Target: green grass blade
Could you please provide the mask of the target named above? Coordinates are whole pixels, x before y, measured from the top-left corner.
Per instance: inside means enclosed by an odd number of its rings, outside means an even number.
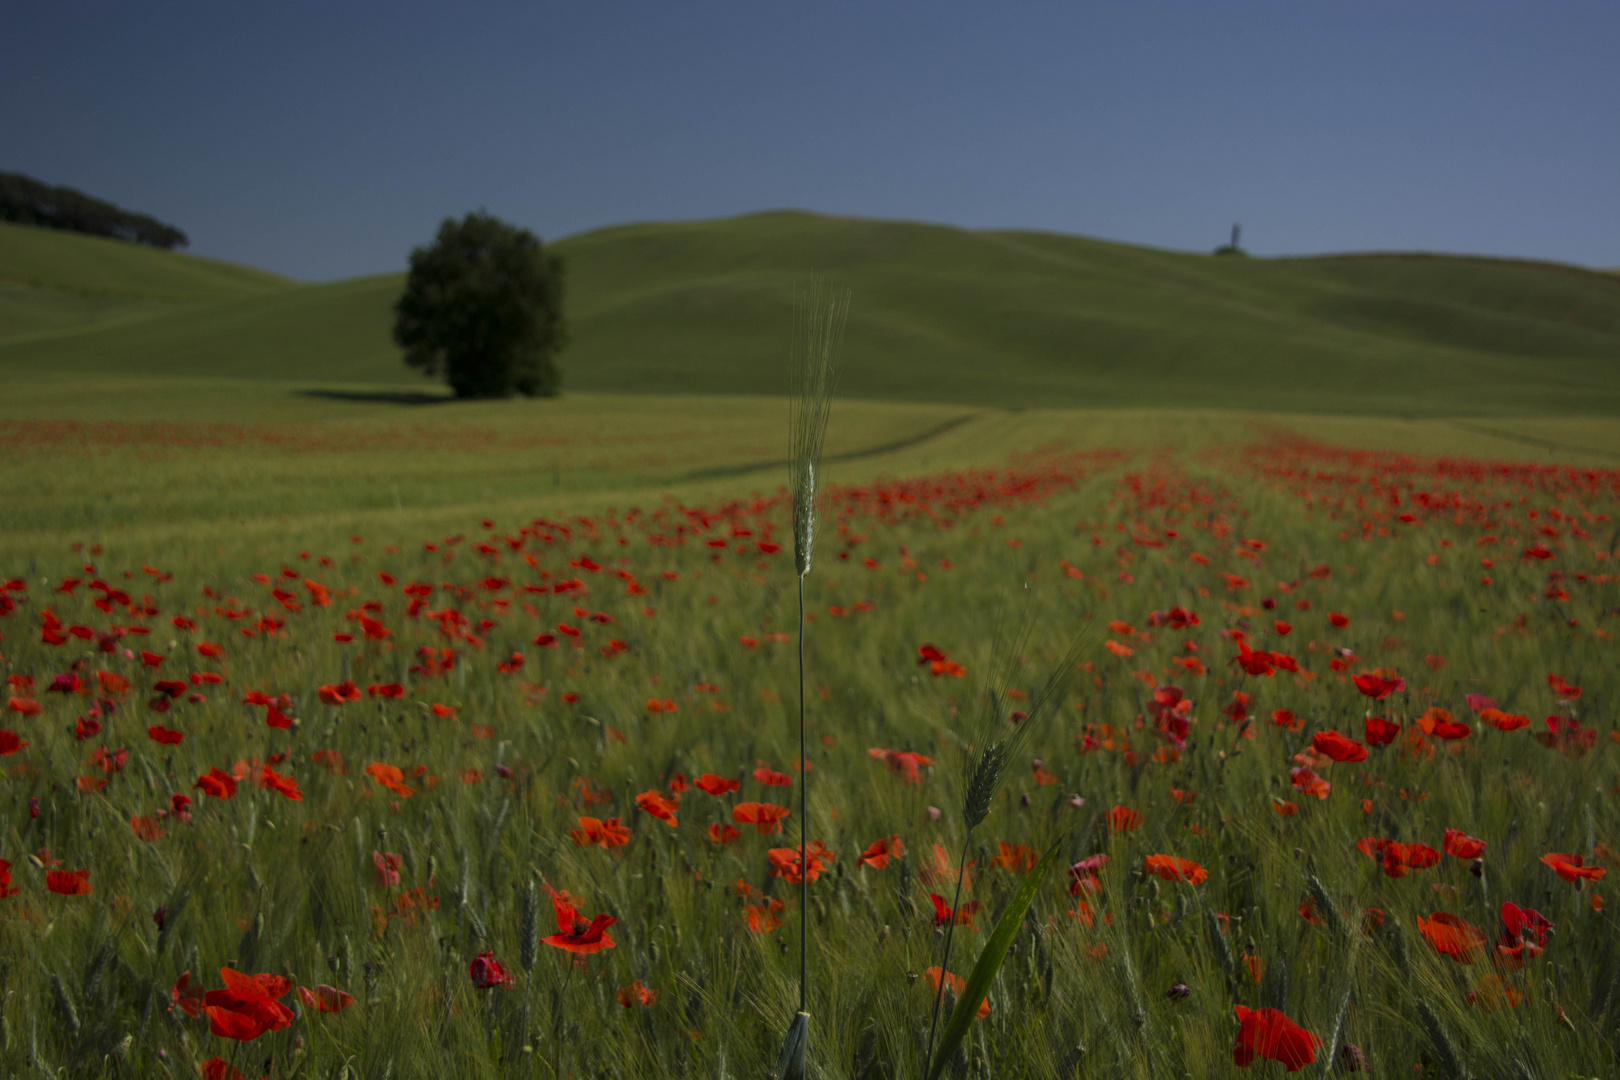
[[[990,934],[954,1006],[928,1073],[929,1080],[936,1080],[942,1068],[965,1036],[979,1006],[985,998],[1024,917],[1059,850],[1063,837],[1059,836],[1037,865],[1025,878]]]

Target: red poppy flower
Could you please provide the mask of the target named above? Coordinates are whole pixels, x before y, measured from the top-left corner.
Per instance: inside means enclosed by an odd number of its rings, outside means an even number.
[[[318,687],[318,695],[321,701],[329,705],[340,706],[346,703],[360,700],[363,694],[354,682],[346,680],[338,684],[328,684]]]
[[[1293,711],[1286,709],[1278,709],[1272,711],[1271,718],[1275,726],[1287,728],[1292,731],[1300,731],[1303,725],[1303,719],[1297,716]]]
[[[189,1017],[196,1018],[201,1015],[204,1003],[204,990],[200,982],[191,983],[191,973],[187,969],[173,985],[170,990],[171,1010],[178,1005]]]
[[[259,787],[276,791],[292,801],[303,801],[303,794],[299,789],[295,778],[288,775],[282,775],[269,766],[263,766],[256,782]]]
[[[1420,932],[1436,952],[1449,957],[1459,964],[1472,964],[1475,957],[1485,944],[1486,939],[1483,933],[1465,922],[1457,916],[1447,912],[1437,912],[1428,920],[1418,917],[1418,925]]]
[[[1364,737],[1367,744],[1373,746],[1383,746],[1391,744],[1401,730],[1401,725],[1380,717],[1369,716],[1364,719]]]
[[[1495,707],[1485,707],[1477,712],[1481,720],[1500,731],[1508,732],[1521,729],[1529,726],[1531,721],[1528,716],[1506,713]]]
[[[790,786],[793,778],[788,774],[776,771],[766,767],[756,768],[752,774],[755,780],[767,786]]]
[[[1352,763],[1367,760],[1367,748],[1335,730],[1314,733],[1312,740],[1313,749],[1339,763]]]
[[[225,985],[224,989],[208,991],[205,997],[205,1010],[210,1018],[210,1026],[213,1034],[242,1041],[249,1041],[268,1031],[282,1030],[290,1025],[295,1016],[292,1010],[277,1000],[292,989],[291,981],[283,976],[265,973],[250,976],[229,968],[221,968],[221,975]]]
[[[161,745],[177,745],[182,742],[184,737],[183,733],[163,726],[152,726],[148,728],[149,738]]]
[[[47,872],[46,881],[48,890],[53,893],[66,896],[80,896],[90,894],[93,890],[89,882],[89,871],[85,869],[71,871],[53,870]]]
[[[934,765],[933,759],[918,753],[879,748],[873,748],[868,751],[870,757],[881,762],[895,775],[905,783],[915,784],[921,782],[920,767]]]
[[[202,656],[213,659],[222,659],[224,655],[223,647],[206,641],[198,644],[197,651]]]
[[[678,824],[676,813],[678,802],[667,799],[655,789],[636,795],[635,802],[641,810],[673,827]]]
[[[927,969],[926,973],[932,990],[937,994],[940,989],[943,974],[943,981],[953,995],[959,996],[965,989],[966,983],[964,978],[954,973],[945,972],[940,966],[934,966]],[[990,1010],[987,996],[981,1003],[976,1014],[976,1019],[983,1019],[988,1016]]]
[[[1167,881],[1189,883],[1195,885],[1203,884],[1208,878],[1208,871],[1197,862],[1171,855],[1155,854],[1146,857],[1145,871]]]
[[[1342,629],[1347,627],[1350,621],[1349,617],[1339,612],[1329,612],[1329,622],[1336,628]]]
[[[439,703],[433,703],[430,707],[433,715],[441,719],[448,719],[456,717],[458,711],[457,707],[446,705]]]
[[[1437,706],[1427,709],[1417,722],[1423,733],[1444,740],[1457,740],[1467,738],[1471,733],[1471,728],[1465,723],[1455,721],[1450,712]]]
[[[1118,833],[1126,833],[1134,831],[1142,826],[1144,819],[1140,812],[1121,805],[1115,805],[1108,814],[1108,820],[1110,831]]]
[[[37,701],[24,697],[11,696],[8,700],[8,710],[30,717],[37,716],[43,711],[43,706]]]
[[[1438,864],[1441,852],[1420,843],[1404,844],[1381,838],[1365,837],[1356,844],[1357,850],[1380,863],[1386,876],[1398,878],[1404,876],[1411,870],[1428,868]]]
[[[19,890],[11,885],[11,862],[0,858],[0,898],[4,898],[18,894]]]
[[[1333,786],[1317,774],[1309,766],[1300,766],[1290,770],[1290,780],[1293,786],[1303,794],[1312,796],[1325,800],[1331,792]]]
[[[1241,1026],[1233,1051],[1234,1065],[1247,1068],[1257,1057],[1280,1062],[1287,1072],[1293,1072],[1315,1061],[1315,1050],[1324,1043],[1318,1036],[1294,1023],[1280,1010],[1269,1008],[1253,1010],[1238,1004],[1234,1009]]]
[[[788,884],[799,884],[801,879],[800,870],[801,851],[798,847],[768,849],[767,856],[771,864],[770,876],[784,879]],[[813,883],[823,871],[830,869],[836,854],[827,849],[821,840],[809,841],[804,852],[808,859],[808,880]]]
[[[312,989],[299,987],[298,992],[300,999],[306,1008],[321,1012],[341,1012],[352,1004],[354,999],[350,995],[325,984],[321,984]]]
[[[857,860],[858,866],[865,865],[877,870],[885,869],[890,859],[901,857],[905,848],[898,833],[873,841]]]
[[[130,820],[131,829],[141,841],[151,843],[161,839],[167,834],[156,819],[147,817],[132,816]]]
[[[367,694],[372,697],[378,697],[386,699],[401,700],[405,697],[403,684],[397,683],[389,683],[387,684],[370,684],[367,689]]]
[[[17,733],[7,730],[0,729],[0,756],[7,756],[18,752],[30,745],[30,743],[22,740]]]
[[[789,808],[769,803],[745,802],[736,805],[733,810],[733,820],[739,824],[753,824],[762,836],[782,831],[782,820],[790,814]]]
[[[950,925],[954,919],[955,924],[974,928],[973,920],[981,905],[977,902],[962,903],[954,912],[941,896],[930,892],[929,896],[935,908],[933,925],[937,927]]]
[[[708,827],[708,836],[711,841],[722,846],[730,846],[740,835],[740,831],[733,826],[721,823],[711,823]]]
[[[1548,934],[1553,931],[1554,926],[1546,917],[1533,909],[1523,909],[1510,902],[1502,904],[1501,913],[1507,936],[1512,938],[1532,941],[1538,946],[1545,946]]]
[[[486,951],[477,955],[469,965],[469,977],[477,989],[489,989],[497,987],[509,987],[515,984],[515,975],[506,970],[495,960],[493,952]],[[551,939],[547,937],[546,941],[550,943]]]
[[[696,785],[699,789],[712,796],[719,797],[725,794],[738,791],[741,783],[735,779],[724,778],[712,773],[704,773],[696,780]]]
[[[587,923],[566,895],[553,889],[548,884],[559,932],[543,939],[546,944],[579,955],[589,955],[615,946],[613,939],[604,931],[618,920],[605,914],[598,915]]]
[[[1480,856],[1486,848],[1486,842],[1472,837],[1465,833],[1448,827],[1445,831],[1443,846],[1446,853],[1461,859],[1471,860]]]
[[[1578,855],[1557,853],[1550,853],[1543,856],[1540,861],[1555,871],[1559,877],[1568,882],[1575,882],[1581,879],[1598,880],[1605,876],[1607,870],[1598,866],[1585,866],[1583,857]]]
[[[1380,700],[1397,691],[1405,689],[1405,678],[1389,679],[1373,674],[1361,674],[1353,677],[1354,684],[1362,694],[1376,700]]]
[[[199,1069],[203,1080],[245,1080],[245,1074],[231,1065],[222,1058],[216,1056],[200,1064]]]

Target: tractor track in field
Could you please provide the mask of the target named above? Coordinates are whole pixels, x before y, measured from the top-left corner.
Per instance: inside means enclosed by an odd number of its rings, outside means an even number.
[[[911,448],[941,436],[978,417],[981,413],[969,413],[952,418],[918,434],[865,449],[827,456],[822,459],[825,463],[861,460]],[[785,468],[789,463],[787,458],[692,470],[679,478],[678,483],[730,478],[768,469]]]

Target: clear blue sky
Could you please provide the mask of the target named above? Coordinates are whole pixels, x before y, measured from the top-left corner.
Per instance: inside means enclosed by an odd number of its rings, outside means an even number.
[[[552,239],[620,222],[718,217],[771,208],[1077,233],[1169,248],[1209,250],[1240,220],[1246,247],[1257,254],[1404,249],[1480,253],[1620,267],[1620,3],[1328,2],[907,3],[615,2],[493,4],[97,3],[58,0],[8,9],[0,54],[0,171],[20,171],[149,213],[188,230],[194,251],[316,280],[398,270],[444,217],[483,207]]]

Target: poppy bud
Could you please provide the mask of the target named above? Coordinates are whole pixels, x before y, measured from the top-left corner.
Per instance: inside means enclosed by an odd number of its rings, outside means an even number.
[[[1172,986],[1167,992],[1167,997],[1171,1000],[1182,1000],[1191,995],[1191,989],[1186,983],[1179,983]]]
[[[1020,802],[1022,807],[1027,808],[1032,805],[1032,800],[1030,795],[1027,792],[1022,794]]]
[[[941,809],[933,806],[928,806],[927,810],[930,820],[935,821],[939,821],[942,815]]]
[[[1483,858],[1476,858],[1470,862],[1470,873],[1477,878],[1483,877],[1484,865]]]
[[[165,928],[168,913],[165,905],[159,905],[153,913],[152,918],[159,931],[162,932]]]
[[[1345,1043],[1341,1045],[1338,1056],[1341,1068],[1345,1071],[1352,1072],[1367,1072],[1367,1066],[1366,1056],[1361,1049],[1354,1044]]]
[[[40,805],[38,797],[31,797],[29,800],[29,813],[31,818],[37,819],[41,813]]]
[[[1266,610],[1274,610],[1276,606],[1275,598],[1267,597],[1261,600],[1261,607]]]

